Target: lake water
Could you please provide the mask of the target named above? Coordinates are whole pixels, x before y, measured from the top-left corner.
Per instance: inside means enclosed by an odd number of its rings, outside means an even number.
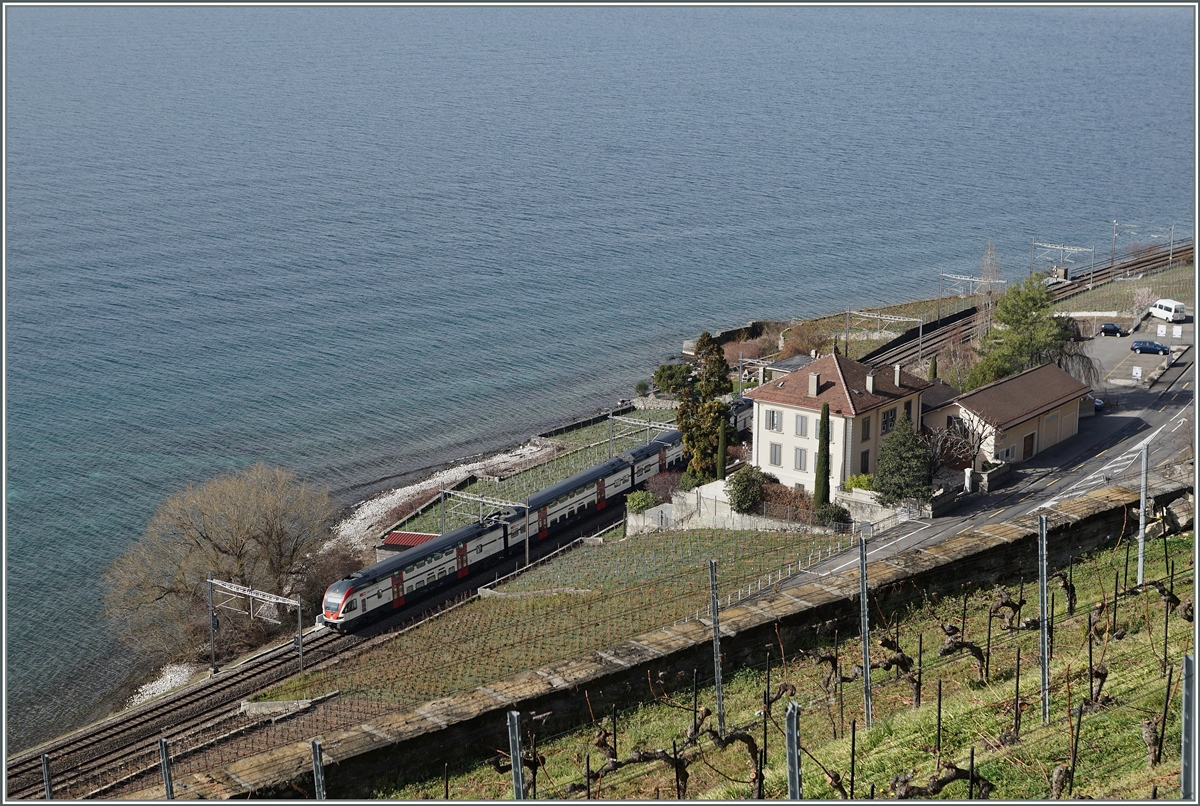
[[[994,240],[1005,276],[1025,274],[1032,239],[1092,246],[1107,261],[1114,220],[1139,224],[1117,244],[1193,234],[1194,14],[1191,8],[124,8],[6,7],[6,677],[8,741],[19,748],[106,713],[148,671],[144,661],[115,646],[100,610],[100,571],[140,534],[161,499],[187,484],[260,460],[291,466],[352,504],[422,467],[513,443],[537,431],[613,403],[700,330],[875,305],[936,294],[939,270],[977,275],[986,240]]]

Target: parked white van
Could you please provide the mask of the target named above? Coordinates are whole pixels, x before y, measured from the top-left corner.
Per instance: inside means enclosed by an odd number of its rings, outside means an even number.
[[[1186,318],[1185,305],[1180,302],[1169,299],[1158,299],[1149,309],[1150,315],[1173,322],[1183,322]]]

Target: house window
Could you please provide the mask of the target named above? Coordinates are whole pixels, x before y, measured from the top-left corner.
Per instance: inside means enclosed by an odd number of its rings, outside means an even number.
[[[869,474],[869,462],[870,450],[863,450],[860,456],[860,473],[865,474]]]
[[[795,490],[803,492],[805,489],[805,485],[802,483],[797,483],[793,486]]]
[[[895,424],[897,411],[896,407],[883,412],[881,419],[880,435],[886,435],[892,431]]]
[[[909,400],[904,403],[904,408],[906,416],[911,420],[912,418],[912,402],[913,401]]]
[[[806,464],[807,454],[806,449],[800,448],[795,448],[795,465],[794,469],[800,471],[806,471]]]
[[[796,435],[802,437],[807,437],[808,428],[807,427],[808,420],[807,416],[798,414],[796,417]]]
[[[870,417],[864,417],[862,421],[862,441],[868,441],[870,437]]]
[[[778,432],[782,432],[782,412],[768,409],[765,413],[766,422],[764,427],[768,430]]]
[[[780,466],[782,462],[782,446],[777,443],[770,443],[770,464],[774,466]]]

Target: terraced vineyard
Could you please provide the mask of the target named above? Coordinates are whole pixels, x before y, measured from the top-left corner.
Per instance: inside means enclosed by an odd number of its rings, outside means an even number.
[[[965,591],[966,597],[911,601],[894,608],[874,606],[872,616],[873,636],[891,634],[910,657],[921,661],[922,705],[914,709],[914,686],[891,671],[875,671],[873,697],[874,727],[864,727],[861,681],[823,688],[827,667],[812,658],[833,651],[833,636],[825,635],[806,647],[773,647],[770,670],[771,690],[786,681],[796,690],[774,705],[767,723],[766,798],[786,798],[782,705],[791,698],[801,706],[802,779],[805,799],[840,799],[837,785],[859,797],[923,796],[918,789],[951,769],[937,766],[939,758],[967,773],[973,750],[976,773],[989,785],[992,799],[1048,799],[1057,785],[1062,797],[1146,799],[1179,797],[1180,744],[1179,667],[1183,654],[1193,652],[1190,607],[1194,593],[1193,534],[1148,544],[1145,575],[1184,603],[1172,607],[1152,588],[1139,589],[1124,578],[1127,537],[1060,571],[1076,586],[1077,602],[1071,615],[1063,589],[1055,585],[1049,724],[1041,724],[1036,630],[1003,630],[1000,617],[987,616],[999,589]],[[755,767],[740,741],[721,750],[708,738],[689,743],[693,696],[690,679],[655,687],[656,697],[631,704],[617,716],[616,737],[621,765],[591,784],[591,796],[606,799],[675,798],[677,780],[671,767],[653,753],[675,747],[687,761],[686,798],[744,799],[756,795]],[[599,713],[595,721],[563,735],[535,735],[540,756],[537,797],[583,797],[584,768],[603,769],[613,740],[611,716]],[[766,669],[764,663],[726,679],[724,700],[730,732],[740,727],[760,740]],[[452,799],[511,798],[511,775],[483,766],[452,773],[448,786]],[[990,648],[985,676],[967,652],[938,653],[945,636],[939,624],[964,625],[965,640]],[[438,776],[428,781],[375,786],[377,796],[411,799],[442,796],[444,781]],[[856,635],[842,637],[843,675],[861,654]],[[1150,765],[1142,723],[1147,722],[1163,745],[1157,763]],[[967,799],[966,780],[954,780],[932,796],[941,799]],[[698,704],[714,708],[711,676],[702,673]],[[1026,580],[1024,616],[1036,616],[1036,584]],[[1089,616],[1104,603],[1089,656]],[[1080,701],[1089,697],[1089,664],[1099,670],[1088,706],[1079,714]],[[1015,577],[1005,587],[1014,598],[1023,590]],[[1020,729],[1013,735],[1015,700],[1019,701]],[[892,654],[875,645],[873,663]],[[1113,582],[1121,587],[1113,617]],[[1017,652],[1022,659],[1017,697]],[[918,637],[923,638],[924,653],[917,655]],[[1074,779],[1067,776],[1074,757]]]

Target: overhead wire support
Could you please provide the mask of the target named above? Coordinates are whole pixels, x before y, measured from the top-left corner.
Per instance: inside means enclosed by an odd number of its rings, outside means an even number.
[[[918,350],[917,361],[921,362],[923,355],[923,330],[924,318],[906,317],[862,311],[847,310],[846,327],[846,343],[848,355],[851,316],[856,316],[865,319],[873,319],[879,322],[918,322]]]
[[[1046,250],[1041,255],[1042,259],[1050,256],[1052,251],[1058,251],[1059,257],[1057,265],[1061,265],[1065,268],[1067,263],[1071,262],[1071,256],[1080,252],[1087,252],[1091,254],[1091,264],[1089,278],[1089,291],[1092,286],[1092,276],[1094,276],[1095,260],[1095,247],[1070,246],[1065,244],[1060,244],[1032,241],[1031,246],[1031,256],[1030,275],[1034,274],[1034,267],[1037,247],[1041,247]],[[1065,277],[1062,279],[1070,279]]]
[[[511,507],[523,509],[528,509],[526,504],[520,502],[508,501],[447,488],[443,490],[445,496],[456,498],[477,503],[487,504],[500,509]]]
[[[222,590],[231,595],[224,601],[214,606],[248,615],[252,619],[256,617],[275,624],[281,624],[279,620],[263,614],[264,605],[268,603],[297,608],[297,631],[294,641],[300,664],[300,671],[303,672],[303,622],[301,598],[291,599],[229,582],[213,579],[211,573],[208,575],[209,597],[210,638],[213,642],[212,647],[212,670],[215,674],[215,631],[217,627],[216,613],[213,603],[212,592],[214,588]],[[244,596],[249,604],[245,611],[230,604]],[[255,612],[255,599],[260,602],[259,611]]]
[[[944,280],[952,280],[957,282],[947,290],[956,295],[972,296],[984,291],[991,291],[993,286],[1000,287],[1007,286],[1008,281],[1001,279],[985,279],[978,276],[971,276],[940,272],[940,277]],[[967,283],[965,289],[957,283]]]

